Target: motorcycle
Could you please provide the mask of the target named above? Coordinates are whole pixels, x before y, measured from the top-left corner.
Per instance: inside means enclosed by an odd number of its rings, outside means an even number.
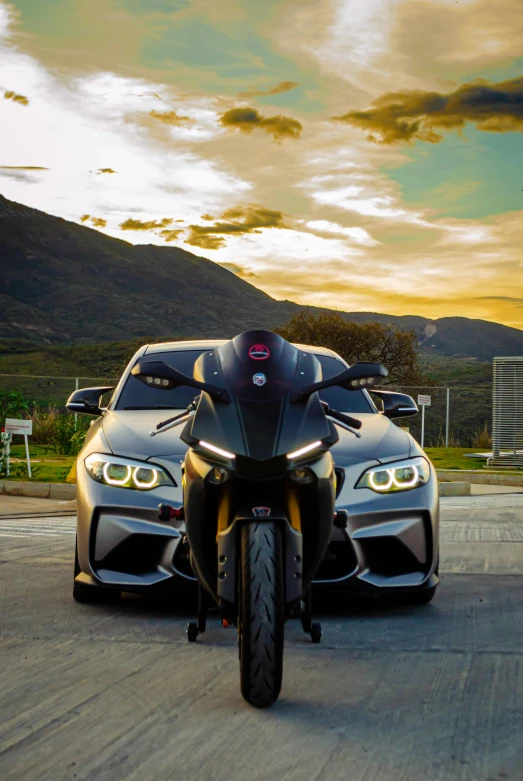
[[[183,385],[193,387],[200,394],[185,412],[158,424],[152,437],[185,423],[181,438],[188,446],[183,465],[183,508],[160,507],[165,519],[176,516],[184,519],[190,562],[199,584],[198,621],[188,624],[188,639],[193,642],[205,628],[206,612],[210,602],[217,603],[223,624],[237,627],[240,662],[241,692],[246,701],[258,708],[274,704],[281,690],[285,621],[297,616],[314,643],[321,641],[321,625],[311,620],[310,584],[327,550],[333,525],[347,526],[343,513],[335,513],[336,477],[330,448],[339,440],[334,421],[360,437],[361,421],[329,408],[317,393],[333,385],[356,391],[389,374],[381,364],[359,363],[324,381],[320,363],[312,353],[306,353],[270,331],[247,331],[198,358],[191,378],[160,361],[137,363],[131,374],[148,384],[166,390]]]

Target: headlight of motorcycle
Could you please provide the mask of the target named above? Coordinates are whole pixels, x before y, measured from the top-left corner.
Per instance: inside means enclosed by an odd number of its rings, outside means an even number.
[[[106,454],[95,453],[88,456],[84,462],[88,474],[96,481],[107,485],[144,491],[152,489],[162,485],[175,485],[174,481],[160,466]]]
[[[386,466],[374,467],[366,471],[357,482],[356,488],[369,488],[378,493],[389,493],[414,489],[427,483],[430,477],[430,467],[427,461],[422,457],[418,457]]]

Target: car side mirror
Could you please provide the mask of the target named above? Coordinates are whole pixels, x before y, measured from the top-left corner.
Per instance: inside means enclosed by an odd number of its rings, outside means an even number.
[[[104,386],[92,388],[80,389],[73,392],[67,401],[66,407],[70,412],[93,415],[101,415],[105,409],[100,406],[101,397],[108,392],[114,390],[114,386]]]
[[[200,391],[205,391],[214,398],[224,402],[228,403],[229,399],[229,395],[226,389],[207,383],[201,382],[181,372],[162,361],[154,361],[150,362],[140,362],[135,365],[131,371],[132,375],[150,387],[160,390],[170,390],[182,386],[192,387]]]
[[[370,390],[371,395],[377,397],[376,401],[381,402],[379,411],[386,417],[390,419],[396,418],[409,417],[416,415],[419,411],[417,404],[411,396],[401,393],[383,390],[375,390]]]

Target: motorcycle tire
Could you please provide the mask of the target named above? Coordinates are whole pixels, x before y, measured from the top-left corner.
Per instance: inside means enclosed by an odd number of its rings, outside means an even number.
[[[245,700],[255,707],[261,708],[269,706],[275,702],[280,692],[282,682],[285,614],[282,539],[279,526],[271,522],[245,524],[241,530],[241,553],[239,637],[241,692]]]

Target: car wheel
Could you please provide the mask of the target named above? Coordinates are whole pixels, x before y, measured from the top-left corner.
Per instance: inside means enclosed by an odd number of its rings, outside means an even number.
[[[85,604],[107,604],[117,602],[121,599],[121,592],[110,589],[79,583],[73,580],[73,599],[77,602]],[[77,542],[76,541],[75,550],[74,579],[81,571],[78,556]]]

